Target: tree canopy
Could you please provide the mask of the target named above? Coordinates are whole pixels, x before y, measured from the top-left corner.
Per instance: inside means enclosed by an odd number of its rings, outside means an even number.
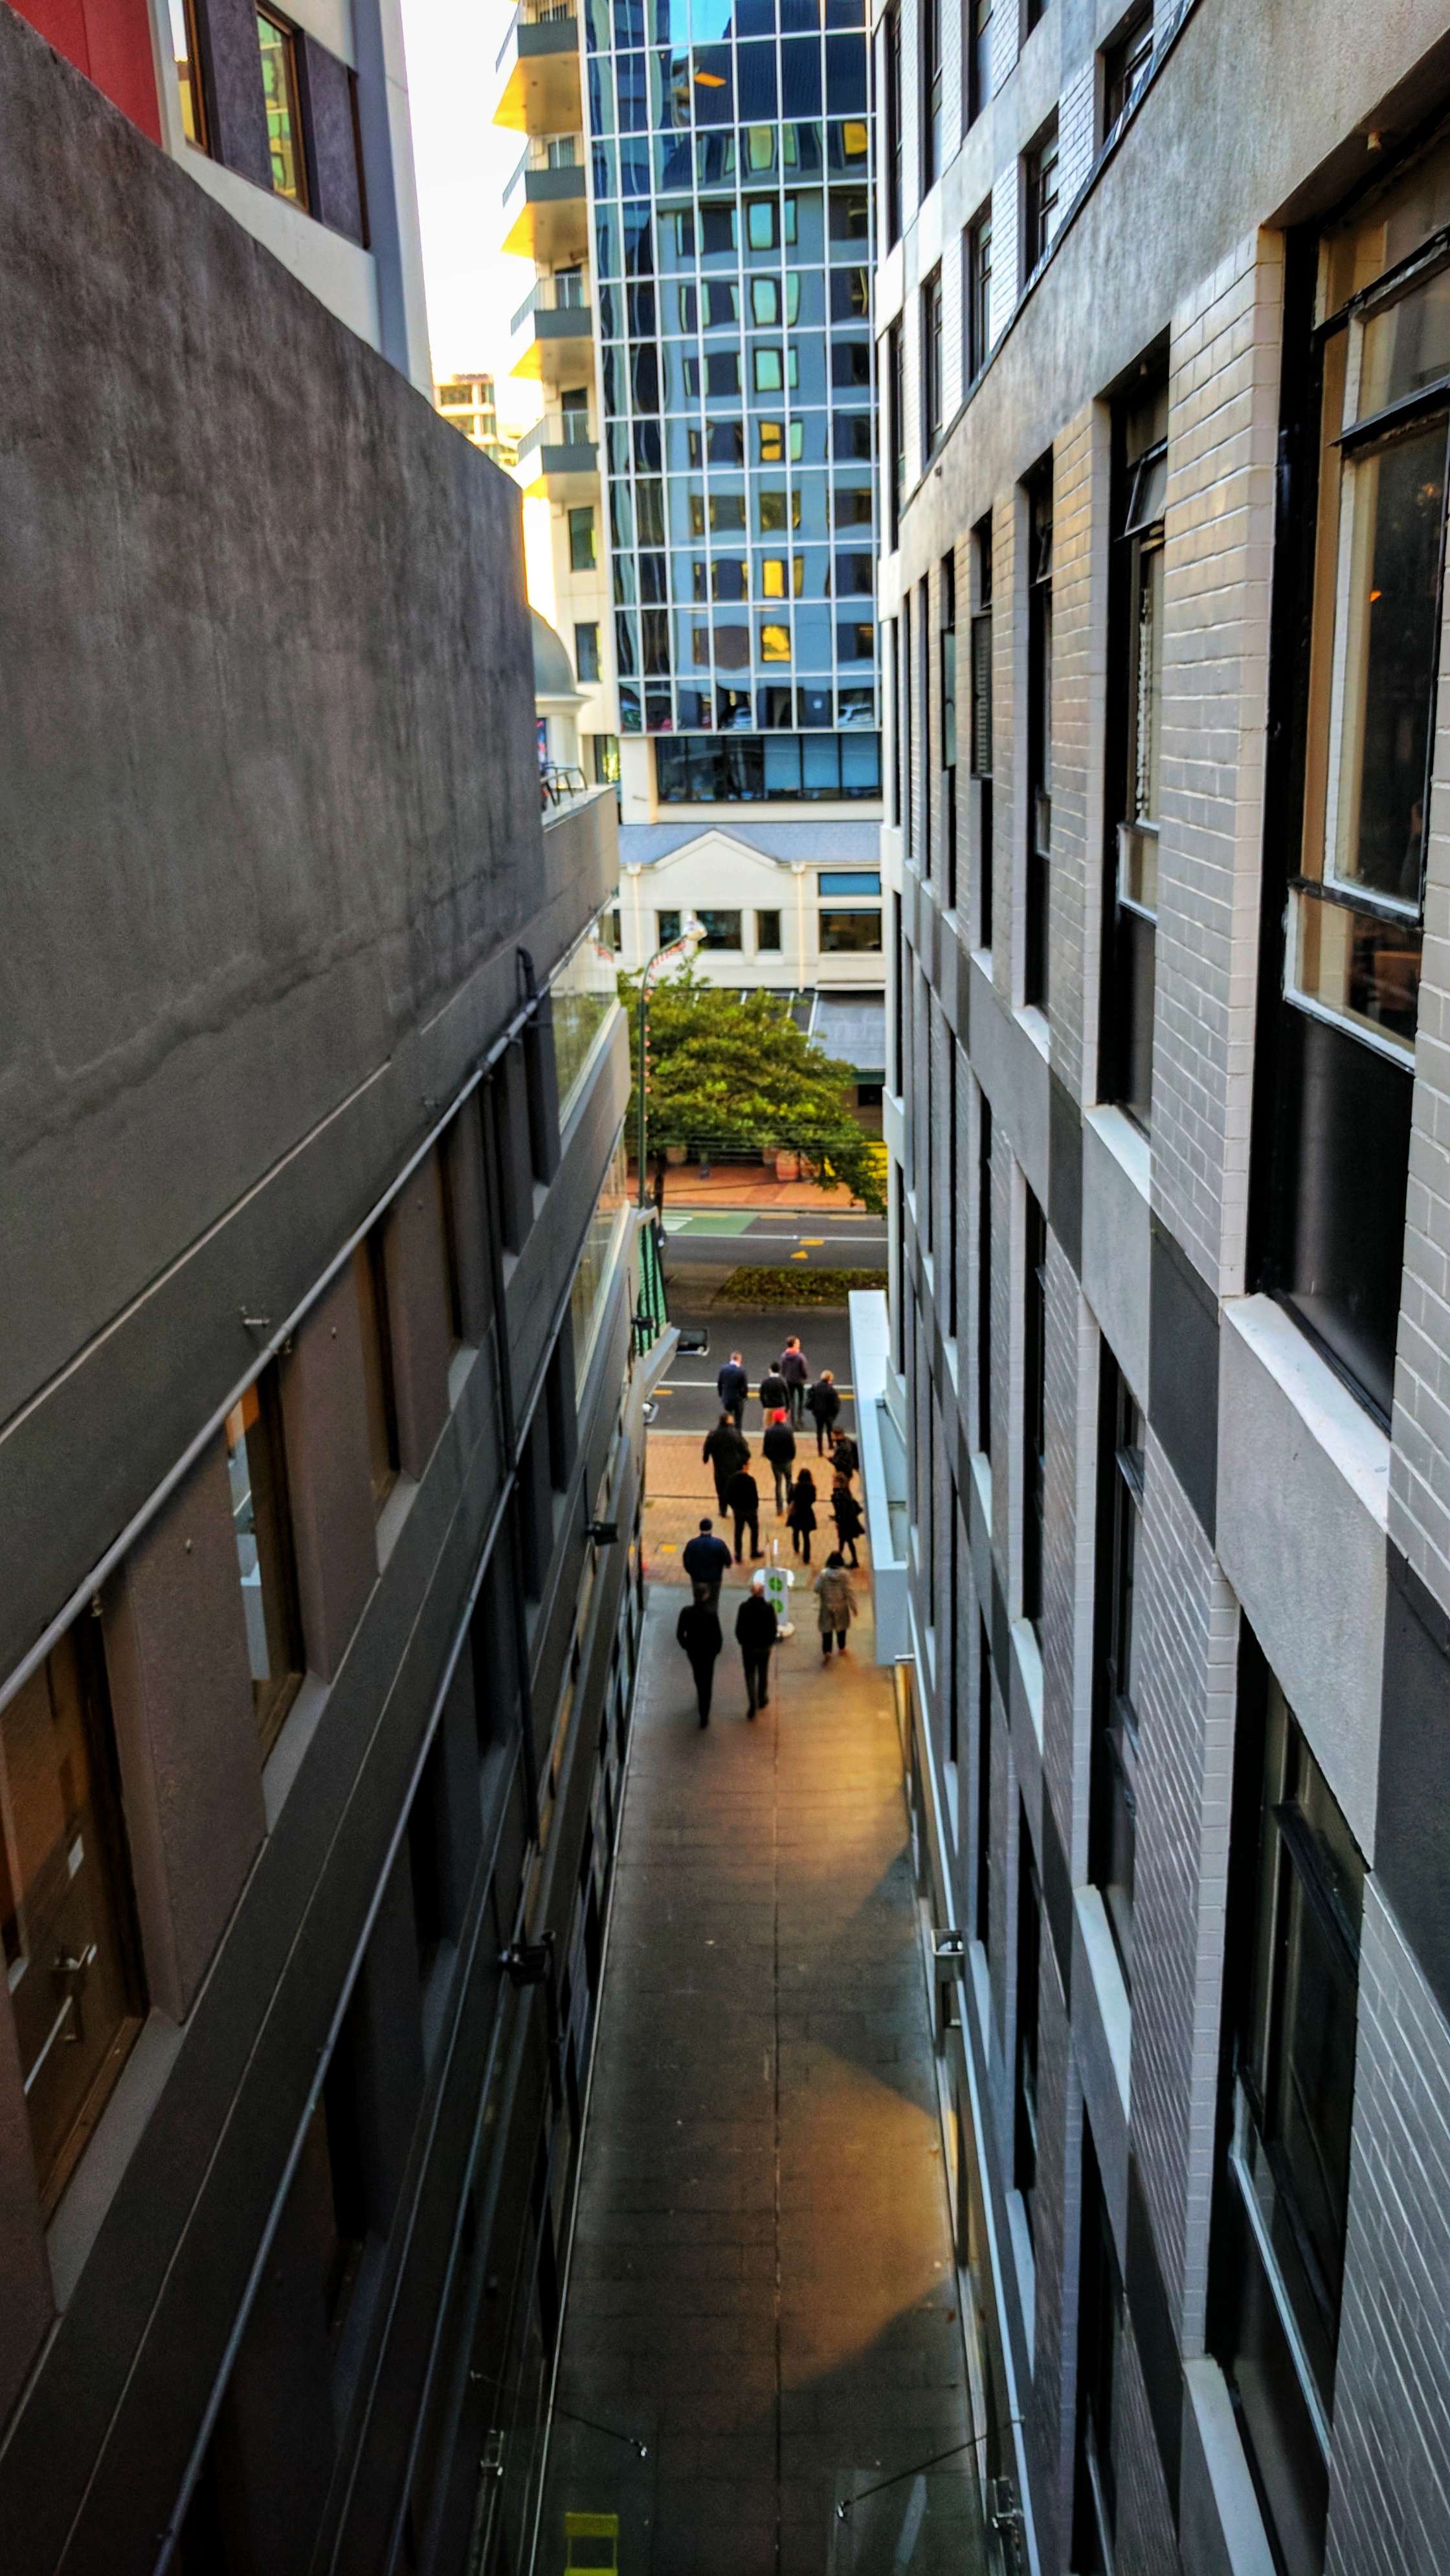
[[[831,1058],[799,1029],[780,997],[759,991],[742,999],[686,969],[653,985],[649,1001],[650,1072],[647,1093],[647,1149],[655,1153],[673,1145],[708,1154],[775,1149],[799,1154],[823,1181],[841,1183],[872,1212],[885,1213],[880,1147],[862,1131],[844,1101],[856,1078],[852,1066]],[[634,1078],[626,1135],[632,1146],[638,1130],[638,977],[620,976],[620,996],[629,1012]]]

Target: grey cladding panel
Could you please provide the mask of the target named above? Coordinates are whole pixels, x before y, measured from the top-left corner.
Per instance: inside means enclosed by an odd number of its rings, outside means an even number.
[[[1079,1109],[1063,1081],[1054,1072],[1049,1078],[1048,1216],[1053,1230],[1080,1278],[1082,1267],[1082,1129]]]
[[[353,108],[352,77],[347,65],[305,33],[298,40],[302,69],[302,105],[313,213],[322,222],[362,246],[367,242],[366,219]]]
[[[197,0],[198,38],[203,70],[204,100],[213,152],[228,167],[266,189],[272,188],[266,112],[255,0]]]
[[[1171,1465],[1210,1541],[1215,1533],[1218,1423],[1219,1330],[1216,1298],[1174,1238],[1155,1218],[1151,1238],[1149,1417]]]
[[[1450,1841],[1445,1828],[1450,1809],[1450,1621],[1398,1549],[1389,1542],[1384,1673],[1375,1846],[1376,1874],[1443,2012],[1450,2014]]]

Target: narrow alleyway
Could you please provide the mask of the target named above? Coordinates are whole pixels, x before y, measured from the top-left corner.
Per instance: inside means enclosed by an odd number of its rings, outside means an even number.
[[[926,2476],[896,2474],[966,2441],[970,2426],[929,2026],[891,1690],[871,1659],[870,1596],[863,1576],[849,1659],[822,1669],[811,1604],[797,1595],[798,1633],[778,1651],[769,1711],[749,1725],[732,1630],[739,1574],[721,1599],[726,1640],[709,1731],[698,1729],[688,1669],[672,1634],[683,1591],[668,1580],[652,1585],[562,2354],[554,2442],[538,2567],[563,2570],[566,2510],[619,2514],[619,2566],[634,2576],[756,2576],[949,2568],[966,2576],[983,2563],[970,2448]]]

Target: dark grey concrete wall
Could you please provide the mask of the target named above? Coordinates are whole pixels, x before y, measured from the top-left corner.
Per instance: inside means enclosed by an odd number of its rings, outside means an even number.
[[[518,492],[19,19],[0,19],[0,196],[8,245],[0,290],[0,821],[6,855],[0,989],[0,1553],[7,1565],[0,1671],[15,1660],[250,1361],[241,1313],[287,1314],[517,999],[516,942],[546,971],[599,897],[579,871],[578,829],[600,833],[591,807],[568,844],[540,835]]]

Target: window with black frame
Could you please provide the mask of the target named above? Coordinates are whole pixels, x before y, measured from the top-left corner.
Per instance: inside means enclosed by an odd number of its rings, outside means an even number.
[[[992,524],[990,514],[977,524],[972,536],[972,575],[974,590],[970,643],[971,656],[970,767],[976,786],[976,827],[979,879],[978,946],[990,951],[993,935],[993,869],[992,566]]]
[[[1030,2236],[1034,2234],[1035,2195],[1038,2169],[1039,1996],[1041,1949],[1041,1889],[1025,1808],[1019,1810],[1016,1970],[1016,2028],[1014,2093],[1013,2186],[1021,2193]]]
[[[1028,774],[1025,931],[1023,994],[1024,1002],[1045,1006],[1048,999],[1048,943],[1052,765],[1053,499],[1052,462],[1049,455],[1028,484]]]
[[[891,455],[890,524],[891,546],[894,551],[900,543],[900,515],[905,493],[906,473],[905,402],[902,331],[898,321],[890,326],[888,337],[888,381],[891,410]]]
[[[1046,1221],[1034,1194],[1029,1190],[1026,1195],[1024,1309],[1023,1513],[1022,1518],[1022,1615],[1040,1628],[1043,1605],[1046,1386],[1045,1361]]]
[[[967,98],[967,119],[969,126],[981,114],[992,94],[992,26],[995,0],[967,0],[968,54]]]
[[[1270,778],[1285,871],[1266,871],[1263,935],[1266,969],[1260,1049],[1255,1203],[1261,1284],[1281,1296],[1372,1412],[1387,1423],[1392,1399],[1424,908],[1424,873],[1443,587],[1450,374],[1450,151],[1444,142],[1291,261],[1286,363],[1296,420],[1281,481],[1278,701],[1293,720],[1270,729],[1289,746]]]
[[[1133,12],[1124,26],[1103,50],[1103,135],[1106,142],[1129,112],[1146,84],[1152,65],[1154,46],[1153,10],[1151,5]]]
[[[956,678],[956,571],[954,554],[946,554],[941,563],[940,687],[941,691],[941,779],[947,910],[955,911],[957,900],[957,851],[958,829],[956,789],[957,749]]]
[[[1116,2563],[1116,2423],[1122,2379],[1124,2292],[1104,2189],[1089,2122],[1083,2124],[1077,2383],[1077,2417],[1071,2566],[1082,2576],[1111,2576]]]
[[[1358,1967],[1364,1861],[1303,1735],[1251,1636],[1242,1653],[1225,1981],[1226,2049],[1220,2124],[1222,2147],[1211,2262],[1211,2338],[1235,2396],[1260,2491],[1287,2576],[1319,2576],[1323,2563],[1330,2435],[1346,2229],[1356,2046]]]
[[[974,384],[986,364],[991,348],[992,224],[990,199],[966,231],[966,352],[968,385]]]
[[[1120,406],[1115,421],[1115,525],[1110,598],[1110,754],[1108,781],[1111,866],[1103,1002],[1103,1096],[1120,1104],[1145,1131],[1150,1123],[1161,761],[1164,529],[1167,466],[1168,385],[1162,381]]]
[[[1094,1735],[1089,1828],[1089,1876],[1103,1899],[1127,1985],[1131,1987],[1138,1737],[1134,1690],[1134,1603],[1144,1473],[1143,1422],[1138,1406],[1106,1345],[1101,1358],[1097,1527],[1098,1588],[1094,1685]]]
[[[901,83],[901,13],[899,3],[889,11],[885,20],[883,38],[885,81],[886,239],[889,250],[900,237],[902,226]]]
[[[922,0],[921,14],[922,68],[922,196],[935,185],[942,168],[944,76],[941,11],[941,0]]]
[[[942,271],[939,263],[921,289],[921,342],[923,433],[923,458],[929,460],[942,436],[943,415]]]

